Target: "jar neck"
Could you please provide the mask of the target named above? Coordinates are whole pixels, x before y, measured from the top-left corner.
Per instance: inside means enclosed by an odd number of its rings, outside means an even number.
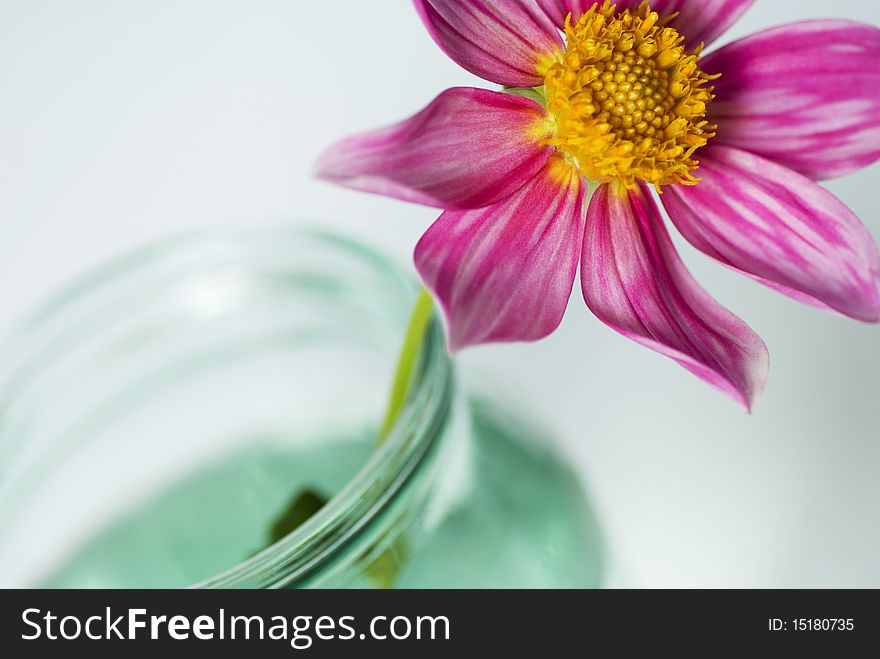
[[[308,442],[315,424],[322,439],[325,426],[339,421],[346,437],[359,438],[346,423],[379,423],[385,391],[377,393],[386,367],[391,371],[417,289],[412,280],[396,266],[362,245],[331,235],[288,228],[194,234],[147,248],[112,263],[61,292],[13,335],[0,357],[0,470],[4,475],[0,496],[0,527],[14,531],[28,547],[28,524],[41,516],[20,513],[20,501],[31,502],[38,511],[56,510],[41,499],[59,473],[75,482],[82,477],[77,460],[93,466],[107,445],[116,450],[126,442],[114,469],[99,469],[76,503],[83,511],[97,511],[87,521],[97,533],[120,507],[99,504],[135,490],[126,473],[139,478],[132,502],[143,501],[166,482],[166,474],[187,475],[209,458],[251,445],[251,428],[284,430],[303,412],[308,424],[293,427],[295,441]],[[384,442],[342,489],[334,482],[330,501],[302,525],[248,560],[194,585],[204,587],[296,587],[320,583],[358,563],[370,546],[394,533],[405,508],[413,506],[451,425],[456,391],[441,321],[431,318],[405,400]],[[295,376],[276,379],[250,397],[246,411],[212,409],[212,398],[235,401],[241,380],[223,380],[227,362],[250,359],[248,352],[230,354],[230,346],[270,346],[259,358],[285,359],[277,369]],[[191,420],[196,434],[175,427],[159,448],[152,433],[139,434],[145,403],[161,399],[172,417],[179,399],[161,398],[178,381],[187,395],[185,410],[199,410]],[[78,531],[60,516],[51,537],[79,542]],[[275,347],[306,346],[320,355],[296,372],[301,356]],[[53,567],[49,542],[44,557],[27,564],[36,579]],[[189,384],[206,374],[205,381],[224,383],[206,392]],[[297,475],[289,487],[309,486]],[[336,408],[349,399],[354,411]]]

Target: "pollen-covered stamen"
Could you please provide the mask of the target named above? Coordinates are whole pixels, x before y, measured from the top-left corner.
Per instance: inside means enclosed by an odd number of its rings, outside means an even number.
[[[691,172],[699,165],[693,156],[714,134],[715,127],[705,119],[707,106],[714,97],[707,82],[715,77],[706,74],[698,68],[700,49],[688,53],[683,45],[685,39],[644,2],[638,10],[617,12],[615,6],[606,0],[604,6],[595,5],[572,25],[570,16],[566,23],[567,48],[564,58],[548,70],[545,85],[548,110],[555,120],[554,136],[549,140],[574,163],[586,177],[598,181],[620,180],[630,187],[639,179],[658,186],[675,183],[693,184],[698,181]]]

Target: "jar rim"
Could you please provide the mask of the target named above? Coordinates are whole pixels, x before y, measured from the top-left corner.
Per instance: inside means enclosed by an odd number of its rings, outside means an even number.
[[[303,524],[253,556],[189,587],[199,588],[268,588],[307,585],[311,579],[344,555],[349,544],[380,519],[422,467],[447,423],[454,392],[453,364],[447,350],[443,325],[435,312],[428,328],[418,362],[402,407],[386,438],[341,490]],[[30,359],[40,359],[39,350],[17,350],[34,342],[33,335],[68,309],[84,303],[121,278],[131,277],[161,266],[173,257],[212,242],[233,247],[243,241],[300,241],[364,260],[403,294],[415,299],[416,285],[400,268],[373,249],[360,243],[308,225],[290,223],[267,227],[196,229],[138,247],[85,272],[49,296],[11,330],[0,344],[0,364],[12,363],[12,368],[0,374],[0,413],[3,401],[14,395],[13,381],[20,369],[28,369]]]

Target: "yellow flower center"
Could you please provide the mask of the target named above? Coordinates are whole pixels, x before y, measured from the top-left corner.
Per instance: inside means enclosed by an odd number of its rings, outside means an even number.
[[[689,53],[684,46],[684,38],[644,2],[638,10],[615,12],[615,6],[606,0],[604,5],[595,5],[573,24],[570,15],[566,22],[567,49],[563,57],[549,68],[544,82],[547,108],[555,123],[549,142],[565,155],[586,177],[598,182],[619,181],[630,187],[639,179],[656,186],[678,183],[693,185],[699,180],[692,173],[699,166],[693,155],[714,135],[715,127],[706,120],[707,106],[714,97],[713,88],[705,83],[719,76],[706,75],[698,66],[701,47]]]

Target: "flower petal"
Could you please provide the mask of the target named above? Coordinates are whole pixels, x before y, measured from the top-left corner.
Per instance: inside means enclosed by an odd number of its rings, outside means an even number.
[[[595,192],[588,211],[581,270],[582,286],[586,303],[599,319],[628,338],[671,358],[706,382],[716,387],[750,410],[766,382],[769,360],[765,344],[746,324],[711,298],[694,280],[681,261],[672,243],[650,193],[644,187],[629,191],[613,183],[603,185]]]
[[[572,14],[572,20],[575,21],[594,4],[601,4],[601,0],[597,3],[596,0],[538,0],[538,3],[556,27],[560,29],[564,28],[565,22],[568,14]],[[618,9],[622,10],[628,6],[628,0],[622,0],[622,2],[617,2]]]
[[[477,208],[494,203],[510,195],[528,181],[543,167],[553,150],[541,144],[541,126],[547,123],[545,111],[535,102],[519,96],[472,88],[454,88],[444,92],[419,114],[395,126],[346,139],[331,147],[318,161],[315,172],[318,177],[343,186],[442,208]]]
[[[677,13],[670,23],[685,38],[688,48],[693,48],[702,43],[708,44],[715,40],[733,24],[750,7],[754,0],[653,0],[650,4],[651,9],[663,16]],[[570,12],[574,21],[597,2],[593,0],[538,0],[542,7],[557,26],[563,27],[567,16]],[[643,0],[615,0],[618,11],[638,9]]]
[[[586,186],[573,169],[555,156],[535,178],[507,200],[485,209],[465,212],[446,211],[430,228],[418,244],[415,253],[416,266],[425,284],[441,302],[448,323],[451,349],[456,350],[471,345],[494,342],[535,341],[553,332],[560,323],[571,294],[580,252],[584,218]]]
[[[809,179],[789,169],[750,153],[714,143],[700,152],[699,184],[691,187],[673,186],[665,187],[662,199],[671,219],[684,236],[697,248],[727,265],[744,272],[767,284],[800,300],[810,298],[845,315],[868,322],[880,321],[880,257],[874,240],[859,219],[836,197]]]
[[[707,56],[702,63],[703,70],[723,75],[715,84],[717,97],[710,107],[711,119],[719,125],[717,140],[756,153],[785,165],[815,180],[828,179],[854,171],[880,159],[880,30],[872,26],[841,20],[814,20],[777,27],[737,41]]]
[[[654,0],[651,4],[652,8],[663,16],[677,12],[679,14],[669,23],[686,39],[687,48],[694,48],[702,44],[709,45],[724,33],[750,8],[755,0]],[[630,0],[635,5],[639,5],[638,0]]]
[[[446,54],[465,69],[487,80],[503,85],[518,87],[534,87],[543,84],[543,72],[563,48],[562,40],[554,26],[532,0],[413,0],[417,10],[432,37]]]

